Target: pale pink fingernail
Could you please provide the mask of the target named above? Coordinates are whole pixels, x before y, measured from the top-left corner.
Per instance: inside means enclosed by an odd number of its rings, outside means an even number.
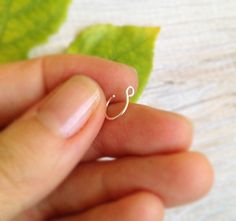
[[[82,128],[93,112],[98,104],[100,99],[100,93],[99,88],[95,82],[87,77],[79,75],[73,77],[53,92],[49,96],[40,106],[38,112],[39,119],[49,128],[65,137],[69,137],[73,135]]]

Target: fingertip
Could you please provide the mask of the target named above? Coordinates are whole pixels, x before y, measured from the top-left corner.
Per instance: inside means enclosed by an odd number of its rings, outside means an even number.
[[[207,194],[210,190],[213,184],[214,178],[214,172],[212,167],[209,161],[206,156],[198,152],[191,152],[189,156],[189,162],[187,171],[186,171],[190,178],[187,180],[188,184],[189,191],[193,193],[193,198],[197,199],[201,198]]]
[[[192,121],[188,118],[182,115],[174,113],[171,114],[175,115],[176,121],[175,119],[175,124],[174,126],[176,127],[174,135],[178,139],[179,145],[178,145],[181,150],[188,149],[189,149],[192,143],[193,137],[193,132],[194,130]]]
[[[182,204],[185,204],[199,199],[206,195],[210,190],[213,184],[214,177],[214,173],[209,161],[203,154],[195,152],[190,152],[180,155],[176,155],[176,160],[172,160],[172,166],[171,164],[173,174],[175,174],[173,183],[175,191],[173,191],[173,194],[165,204],[169,207],[171,207]]]
[[[152,130],[152,134],[156,134],[156,142],[158,142],[159,146],[162,146],[162,150],[159,152],[166,153],[167,153],[183,151],[187,150],[191,146],[193,137],[193,127],[191,121],[185,117],[179,114],[162,110],[157,110],[152,108],[148,108],[150,114],[145,118],[148,120],[149,124],[155,125]]]
[[[164,208],[163,204],[159,198],[153,194],[146,192],[140,192],[127,197],[125,198],[127,199],[121,199],[120,203],[123,203],[122,207],[127,213],[126,217],[130,220],[143,221],[143,220],[148,221],[159,221],[163,220],[164,214]]]
[[[125,64],[119,63],[113,61],[109,61],[109,65],[107,65],[106,69],[107,73],[108,73],[114,77],[111,79],[107,78],[107,83],[106,87],[110,89],[108,91],[111,93],[107,93],[107,98],[111,97],[114,93],[116,93],[116,97],[115,101],[117,102],[125,100],[125,92],[126,88],[130,86],[134,87],[135,91],[137,90],[138,86],[138,75],[136,69],[132,67]],[[112,84],[112,80],[113,82],[115,78],[116,84]]]
[[[126,85],[129,86],[129,85],[133,86],[136,91],[138,87],[138,74],[137,69],[133,67],[122,63],[118,63],[120,66],[121,67],[124,69],[122,70],[129,76],[125,79],[124,80],[126,81]]]

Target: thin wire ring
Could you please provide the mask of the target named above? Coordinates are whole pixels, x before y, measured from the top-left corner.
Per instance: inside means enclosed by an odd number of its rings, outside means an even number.
[[[129,98],[133,97],[135,93],[135,89],[131,86],[129,86],[126,90],[126,103],[123,109],[120,113],[115,116],[111,117],[106,114],[108,113],[105,113],[105,116],[107,120],[114,120],[118,118],[123,115],[126,111],[128,107],[129,103]],[[117,96],[116,95],[112,95],[109,99],[106,104],[107,109],[109,105],[112,99],[113,99]]]

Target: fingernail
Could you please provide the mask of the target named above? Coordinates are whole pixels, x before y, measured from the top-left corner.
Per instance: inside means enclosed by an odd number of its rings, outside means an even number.
[[[70,79],[60,87],[53,92],[49,96],[41,105],[38,110],[38,116],[41,121],[48,127],[52,130],[66,138],[72,136],[82,128],[89,118],[97,106],[100,99],[100,92],[98,86],[92,80],[87,77],[77,75]]]

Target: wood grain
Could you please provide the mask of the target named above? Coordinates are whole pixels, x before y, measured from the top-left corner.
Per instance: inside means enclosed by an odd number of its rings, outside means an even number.
[[[216,175],[216,181],[213,191],[205,199],[191,205],[167,211],[166,221],[232,221],[236,220],[236,135],[236,0],[230,0],[225,1],[219,0],[143,0],[130,1],[124,0],[99,0],[95,1],[89,0],[74,0],[67,21],[58,34],[52,37],[49,43],[33,50],[31,56],[35,56],[59,52],[68,46],[79,30],[90,24],[101,23],[148,25],[162,26],[162,30],[156,46],[154,70],[150,81],[140,101],[142,103],[156,107],[178,112],[187,116],[194,121],[196,134],[193,149],[206,153],[215,167]]]

